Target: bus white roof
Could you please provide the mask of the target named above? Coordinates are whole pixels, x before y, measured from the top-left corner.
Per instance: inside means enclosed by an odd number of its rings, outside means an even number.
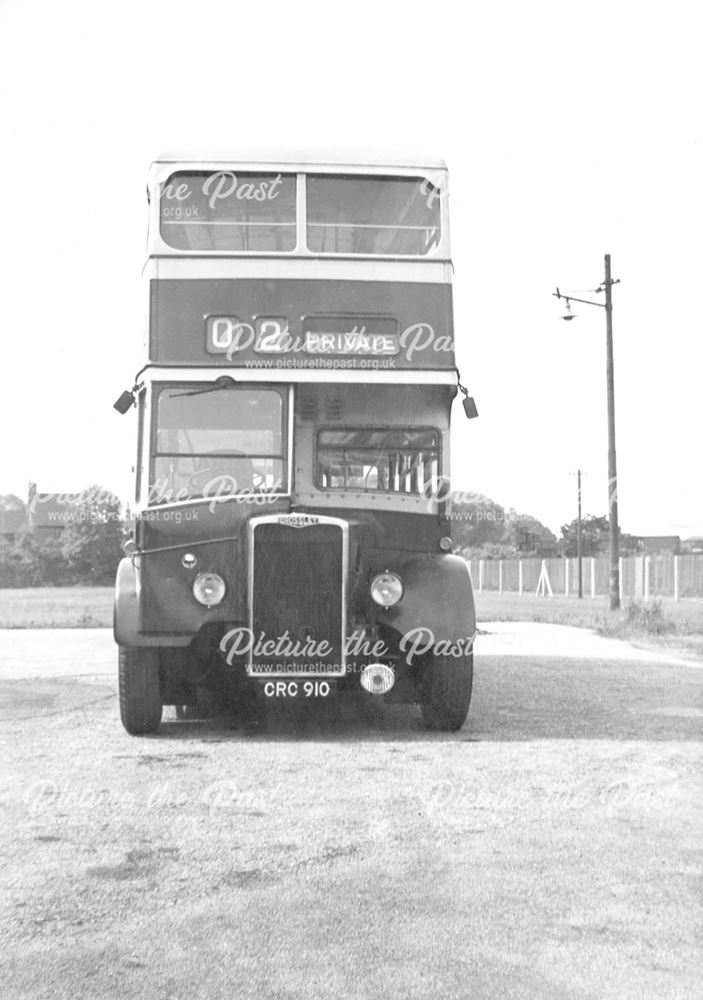
[[[294,149],[278,147],[260,150],[216,150],[200,149],[196,151],[167,151],[156,157],[153,164],[228,164],[284,167],[306,169],[312,167],[316,169],[331,167],[335,169],[346,168],[356,170],[361,167],[399,169],[446,170],[446,164],[442,158],[414,152],[402,153],[397,151],[321,149]]]

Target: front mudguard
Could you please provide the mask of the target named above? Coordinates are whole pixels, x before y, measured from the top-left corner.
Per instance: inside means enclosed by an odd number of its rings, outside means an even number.
[[[439,554],[415,558],[398,566],[398,573],[403,582],[404,592],[401,601],[393,608],[376,610],[376,622],[392,629],[398,636],[399,650],[406,662],[412,662],[425,655],[465,656],[471,654],[476,633],[476,614],[471,580],[466,562],[458,556]]]
[[[188,646],[193,636],[146,635],[139,632],[140,608],[140,592],[138,572],[131,557],[124,557],[119,563],[116,577],[113,628],[114,639],[118,645],[127,647],[144,646]]]

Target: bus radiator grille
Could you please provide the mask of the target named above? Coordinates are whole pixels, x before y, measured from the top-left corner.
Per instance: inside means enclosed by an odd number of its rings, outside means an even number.
[[[343,565],[343,532],[337,525],[315,525],[299,528],[276,524],[261,524],[254,529],[253,633],[257,639],[263,634],[263,640],[276,640],[286,636],[300,644],[301,655],[283,656],[255,656],[253,667],[257,673],[257,663],[266,670],[285,672],[291,669],[302,671],[303,664],[314,662],[318,671],[323,664],[331,672],[341,672]],[[320,645],[324,640],[327,645],[321,654]]]

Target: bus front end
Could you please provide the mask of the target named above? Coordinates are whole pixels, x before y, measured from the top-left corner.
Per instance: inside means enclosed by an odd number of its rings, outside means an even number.
[[[182,716],[228,711],[259,719],[271,701],[330,698],[344,692],[419,704],[428,727],[453,730],[464,724],[471,697],[475,611],[466,561],[453,554],[448,512],[450,411],[458,386],[454,357],[445,178],[443,168],[348,167],[334,174],[306,165],[163,164],[155,165],[151,186],[148,358],[132,394],[139,421],[135,527],[118,572],[115,612],[122,722],[133,735],[157,731],[165,704]]]

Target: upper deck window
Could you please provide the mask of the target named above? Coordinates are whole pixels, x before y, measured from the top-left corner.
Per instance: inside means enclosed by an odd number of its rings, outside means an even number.
[[[177,172],[171,175],[161,189],[159,222],[162,239],[173,248],[186,251],[263,252],[290,252],[296,248],[296,175],[276,173],[246,173],[223,170],[221,171]]]
[[[423,256],[437,248],[440,237],[440,191],[425,178],[416,177],[344,176],[307,175],[307,248],[314,253],[329,254]]]

